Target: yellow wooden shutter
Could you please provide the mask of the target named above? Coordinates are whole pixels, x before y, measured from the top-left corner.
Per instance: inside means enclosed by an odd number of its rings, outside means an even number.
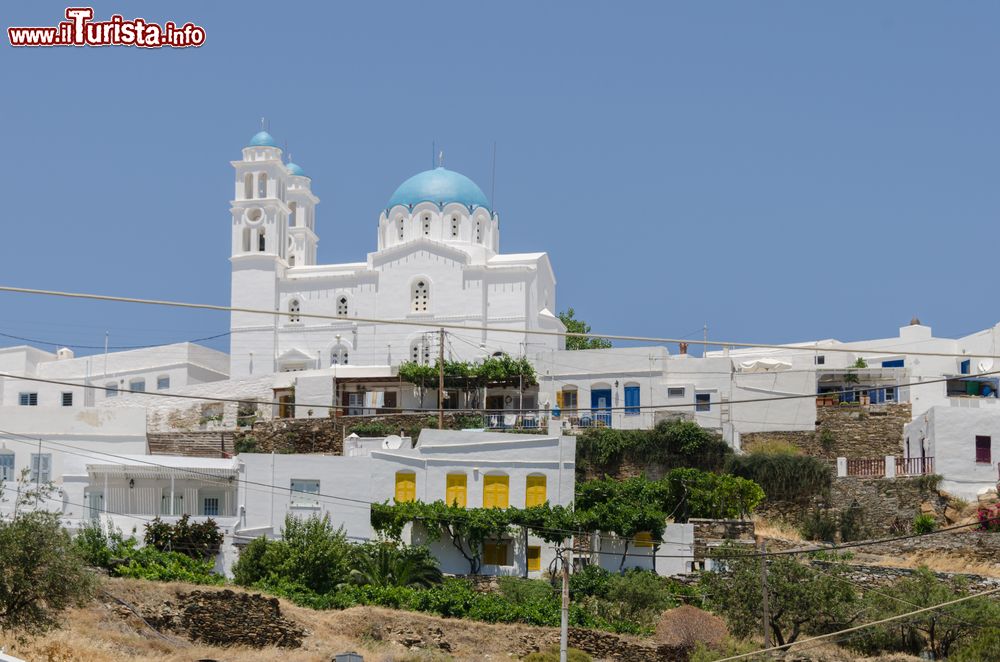
[[[563,393],[561,390],[556,392],[556,400],[557,408],[562,409],[563,407]]]
[[[483,556],[482,561],[484,565],[491,565],[504,566],[508,565],[508,543],[483,543]]]
[[[529,475],[526,480],[526,491],[525,506],[528,507],[543,505],[547,500],[546,487],[546,477],[543,475]]]
[[[653,541],[652,536],[650,532],[640,532],[636,534],[634,539],[634,543],[636,547],[653,547]]]
[[[484,477],[483,507],[488,508],[507,508],[509,504],[509,476],[488,475]]]
[[[527,546],[527,571],[539,571],[541,568],[541,546]]]
[[[395,478],[395,498],[396,502],[411,502],[416,500],[416,480],[415,473],[409,472],[397,472]]]
[[[448,474],[446,488],[446,502],[448,506],[456,505],[465,509],[467,501],[467,476],[464,474]]]

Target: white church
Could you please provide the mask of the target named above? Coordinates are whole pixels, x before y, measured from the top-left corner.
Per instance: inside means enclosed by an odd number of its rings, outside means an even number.
[[[320,200],[311,192],[311,178],[295,163],[285,163],[272,135],[261,130],[242,151],[242,160],[231,162],[235,170],[235,196],[232,202],[232,307],[283,311],[283,316],[235,311],[231,318],[230,376],[234,379],[271,373],[321,369],[339,365],[393,366],[408,360],[433,364],[439,350],[433,325],[440,323],[522,330],[566,330],[555,314],[555,278],[547,253],[501,254],[499,217],[478,185],[465,176],[440,166],[411,176],[392,193],[379,215],[375,250],[356,263],[317,264],[318,231],[315,211]],[[449,359],[478,360],[486,353],[504,352],[518,356],[562,347],[561,337],[509,332],[460,331],[449,349]],[[345,318],[392,320],[400,324],[363,322]]]

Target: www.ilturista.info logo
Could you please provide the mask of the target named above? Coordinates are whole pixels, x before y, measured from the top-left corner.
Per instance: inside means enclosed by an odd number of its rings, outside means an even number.
[[[198,47],[205,43],[206,36],[205,29],[188,21],[182,27],[170,20],[162,25],[139,18],[127,20],[120,15],[114,15],[107,21],[92,21],[94,12],[92,7],[70,7],[65,10],[66,20],[53,27],[11,27],[7,29],[10,45],[17,47],[87,46],[132,46],[144,48],[175,48]]]

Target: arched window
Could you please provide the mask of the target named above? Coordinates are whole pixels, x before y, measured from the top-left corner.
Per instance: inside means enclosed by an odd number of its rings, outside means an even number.
[[[247,173],[244,178],[244,199],[253,199],[253,176],[251,173]]]
[[[258,232],[258,252],[265,252],[266,248],[266,234],[262,227]]]
[[[412,303],[411,308],[412,312],[421,313],[428,311],[429,297],[429,286],[426,279],[419,279],[413,283],[412,294]]]
[[[483,494],[483,508],[507,508],[509,505],[509,476],[505,475],[484,475]]]
[[[342,317],[348,317],[348,300],[346,296],[342,296],[338,298],[336,312],[337,316]]]
[[[251,252],[252,234],[251,236],[252,231],[249,227],[243,228],[242,245],[243,252]]]
[[[395,475],[395,500],[397,503],[408,502],[416,501],[416,476],[414,472],[399,471]]]
[[[302,321],[299,315],[300,309],[300,303],[298,299],[292,299],[289,303],[289,322],[296,323]]]
[[[467,476],[464,472],[463,473],[448,474],[446,478],[446,496],[445,500],[446,504],[450,506],[455,505],[462,508],[466,507],[467,501]]]
[[[258,177],[258,193],[257,198],[267,198],[267,190],[268,178],[266,173],[260,173]]]
[[[289,226],[293,228],[296,224],[296,219],[297,203],[293,201],[294,202],[289,203],[290,214],[289,215]]]
[[[546,487],[546,475],[529,475],[526,479],[526,488],[525,507],[539,506],[545,504],[547,500]]]
[[[429,236],[430,232],[430,217],[425,215],[423,218],[423,232],[424,236]]]
[[[426,365],[430,364],[431,348],[425,337],[424,339],[416,340],[411,346],[410,358],[414,362],[422,365]]]
[[[459,220],[455,217],[451,217],[451,237],[456,239],[459,235]]]
[[[338,345],[331,349],[330,361],[331,365],[348,365],[349,359],[349,353],[348,348],[342,345]]]

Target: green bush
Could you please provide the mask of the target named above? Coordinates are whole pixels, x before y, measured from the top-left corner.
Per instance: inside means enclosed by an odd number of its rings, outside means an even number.
[[[233,570],[236,583],[245,587],[261,583],[282,587],[295,587],[321,594],[327,593],[349,580],[349,558],[351,548],[342,529],[333,529],[329,516],[325,514],[321,519],[315,515],[303,520],[290,515],[286,517],[280,540],[271,540],[261,537],[251,542],[235,564]]]
[[[803,520],[800,528],[800,532],[803,538],[807,540],[815,541],[834,542],[838,528],[838,524],[836,516],[827,511],[814,508],[807,513]]]
[[[544,602],[550,600],[555,594],[553,585],[546,581],[526,579],[515,577],[499,577],[498,581],[500,593],[505,599],[514,604],[521,605]]]
[[[356,423],[348,427],[348,434],[354,433],[361,437],[383,437],[398,433],[399,431],[389,424],[385,422],[376,420],[369,420]]]
[[[665,467],[688,467],[711,471],[717,471],[723,468],[726,458],[732,454],[732,450],[719,435],[705,429],[690,421],[662,421],[651,430],[623,430],[611,428],[591,428],[577,438],[577,466],[580,472],[591,466],[597,474],[614,473],[624,461],[643,467],[652,463]]]
[[[144,543],[160,551],[176,551],[196,559],[205,560],[214,558],[218,554],[224,537],[212,517],[200,523],[191,523],[189,514],[184,514],[175,524],[165,523],[158,517],[145,526]]]
[[[769,501],[797,501],[828,493],[832,480],[832,471],[830,465],[822,460],[811,456],[752,452],[746,455],[730,457],[726,463],[726,471],[734,475],[751,480],[760,485]]]
[[[106,529],[100,522],[91,522],[82,527],[73,541],[74,549],[88,565],[107,571],[110,575],[160,581],[182,581],[191,583],[216,585],[224,583],[224,577],[213,572],[213,560],[172,551],[162,551],[151,545],[139,548],[139,542],[133,537],[125,537],[121,531],[109,523]]]
[[[937,528],[937,524],[936,520],[932,515],[921,513],[915,517],[913,525],[913,533],[918,534],[926,534],[932,532]]]

